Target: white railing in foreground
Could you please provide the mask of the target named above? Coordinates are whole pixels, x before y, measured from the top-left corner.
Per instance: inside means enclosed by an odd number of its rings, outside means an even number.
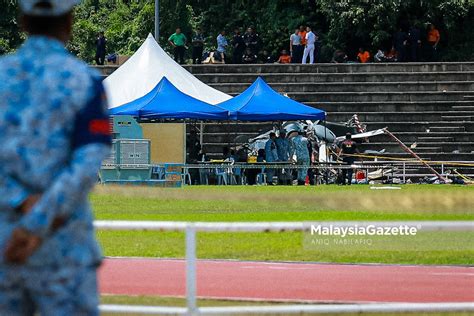
[[[335,304],[313,305],[289,305],[255,306],[215,307],[197,307],[196,260],[196,232],[268,232],[301,231],[309,230],[310,224],[298,222],[171,222],[135,221],[97,221],[93,224],[97,229],[110,230],[143,230],[166,231],[184,231],[186,246],[186,290],[187,308],[176,307],[144,306],[112,305],[100,305],[101,312],[125,314],[184,315],[224,315],[247,314],[293,314],[316,313],[356,313],[416,312],[470,311],[474,311],[474,303],[400,303],[370,304]],[[351,226],[355,225],[362,226],[372,225],[397,227],[403,225],[414,226],[423,231],[439,231],[474,230],[474,221],[418,221],[396,222],[353,222],[311,222],[312,225],[324,225]]]

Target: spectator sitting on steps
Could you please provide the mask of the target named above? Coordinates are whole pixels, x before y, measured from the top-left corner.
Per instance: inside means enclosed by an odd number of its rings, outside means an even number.
[[[379,49],[375,55],[374,56],[374,61],[377,62],[387,62],[387,57],[382,49]]]
[[[333,55],[333,57],[331,61],[333,63],[346,63],[348,59],[347,55],[344,51],[340,50],[336,50]]]
[[[291,57],[288,53],[288,51],[286,50],[282,50],[281,55],[278,60],[277,63],[283,64],[287,64],[291,63],[292,58]]]
[[[366,63],[370,61],[370,54],[367,50],[363,50],[365,49],[361,47],[359,48],[359,52],[357,56],[357,60],[361,63]]]
[[[242,57],[242,62],[245,64],[255,64],[257,61],[257,55],[254,54],[250,48],[246,48],[244,55]]]
[[[274,61],[274,60],[272,56],[271,56],[267,50],[263,50],[262,53],[259,58],[261,63],[266,63],[264,64],[273,63]]]

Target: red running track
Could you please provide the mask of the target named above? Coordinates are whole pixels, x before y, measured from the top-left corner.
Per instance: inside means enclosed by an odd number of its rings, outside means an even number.
[[[199,260],[197,265],[198,283],[198,296],[202,298],[218,298],[248,300],[287,301],[341,302],[474,302],[474,267],[381,265],[359,265],[296,263],[281,263]],[[100,290],[102,294],[123,295],[146,295],[183,297],[185,293],[185,262],[181,260],[137,259],[114,258],[106,259],[99,273]]]

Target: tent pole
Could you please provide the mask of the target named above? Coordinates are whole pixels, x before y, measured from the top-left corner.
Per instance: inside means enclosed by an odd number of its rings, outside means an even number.
[[[160,20],[159,11],[159,0],[155,0],[155,40],[159,43],[160,30],[159,27]]]
[[[203,122],[201,120],[200,125],[200,142],[201,148],[202,150],[203,142],[204,126],[205,126]]]

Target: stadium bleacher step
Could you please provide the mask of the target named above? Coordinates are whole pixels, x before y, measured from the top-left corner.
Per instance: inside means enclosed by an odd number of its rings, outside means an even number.
[[[253,74],[270,73],[279,73],[283,72],[298,73],[362,73],[385,72],[395,72],[408,73],[419,72],[423,73],[436,72],[465,72],[474,71],[474,62],[445,63],[380,63],[360,64],[356,63],[350,64],[318,64],[310,65],[292,64],[288,65],[270,64],[230,65],[187,65],[184,67],[193,74],[206,73],[227,73],[231,74],[240,73],[249,73]]]
[[[440,117],[444,120],[454,121],[455,120],[459,122],[459,121],[464,122],[469,122],[473,120],[473,116],[467,115],[443,115]]]
[[[285,82],[271,83],[270,86],[275,90],[282,93],[311,92],[377,92],[381,91],[392,92],[440,92],[444,93],[458,91],[467,91],[474,90],[474,81],[448,81],[444,82],[436,81],[418,81],[416,82],[402,81],[400,82],[372,82],[368,85],[367,82],[300,82],[296,83],[290,82]],[[251,81],[246,83],[215,83],[209,85],[225,93],[240,93],[250,86]]]
[[[434,147],[426,147],[420,146],[413,150],[417,153],[428,152],[437,152],[441,151],[442,147],[432,146]]]
[[[454,105],[452,106],[453,110],[459,110],[474,111],[474,105]]]
[[[461,101],[392,101],[380,102],[381,101],[372,102],[306,102],[307,105],[323,109],[329,112],[350,112],[354,113],[365,112],[408,112],[435,111],[439,113],[449,111],[474,111],[474,101],[465,101],[461,100]],[[461,108],[465,106],[467,108]]]
[[[254,81],[260,76],[269,84],[280,83],[298,83],[303,84],[308,82],[317,83],[357,83],[366,82],[371,83],[375,82],[379,83],[408,82],[453,82],[474,81],[474,72],[418,72],[406,73],[396,72],[346,73],[321,73],[301,72],[296,76],[290,72],[282,72],[280,73],[235,73],[230,76],[226,73],[200,73],[196,74],[197,78],[210,84],[225,83],[250,83]]]
[[[465,128],[461,126],[437,126],[433,127],[430,127],[430,131],[433,132],[464,132],[465,130]]]
[[[420,139],[418,140],[425,142],[448,142],[453,141],[453,137],[447,136],[422,136],[417,138]]]

